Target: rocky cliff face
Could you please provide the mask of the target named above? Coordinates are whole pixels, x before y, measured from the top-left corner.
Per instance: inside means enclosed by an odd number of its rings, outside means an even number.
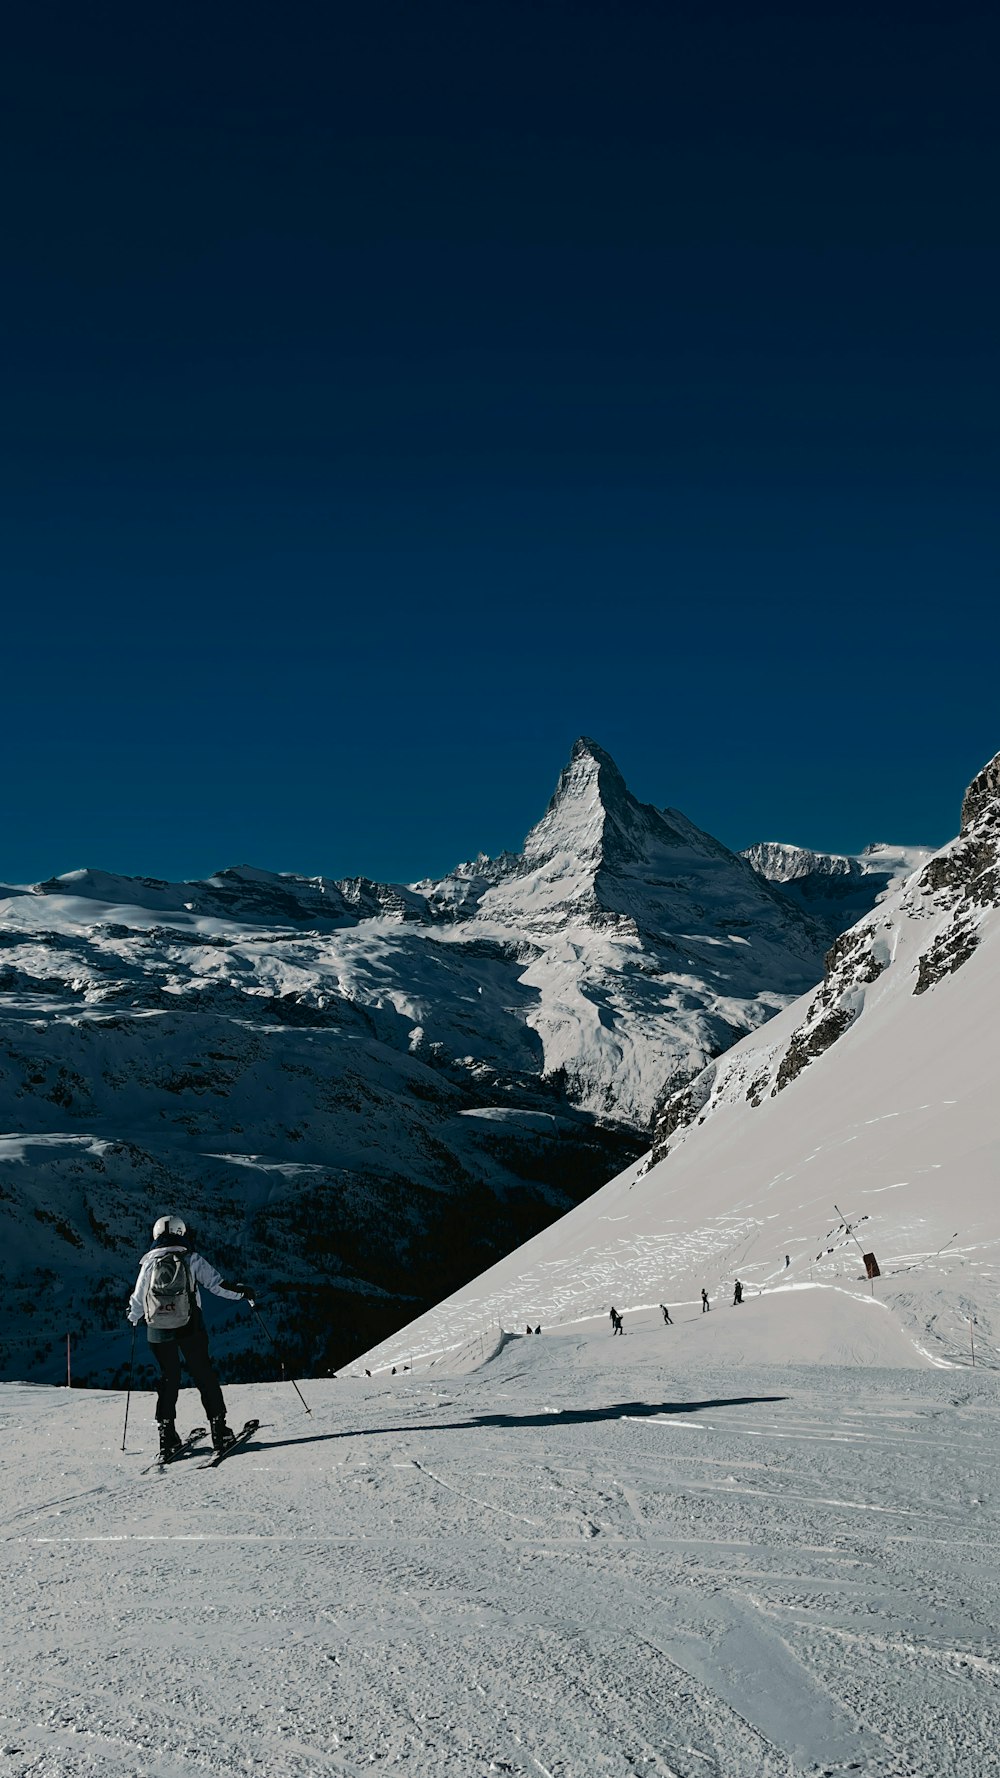
[[[77,1376],[99,1380],[113,1371],[132,1256],[144,1247],[153,1215],[175,1207],[197,1223],[205,1248],[221,1266],[248,1274],[269,1294],[282,1341],[302,1369],[327,1368],[407,1320],[590,1191],[640,1151],[656,1104],[819,979],[828,927],[678,812],[637,803],[607,753],[581,739],[521,854],[475,859],[439,881],[405,885],[299,878],[240,866],[189,884],[80,871],[0,896],[0,1130],[0,1192],[5,1208],[4,1291],[17,1310],[7,1326],[0,1375],[50,1375],[58,1338],[79,1335]],[[231,1366],[258,1364],[250,1331],[225,1311],[221,1345]]]
[[[792,1029],[763,1033],[759,1044],[742,1042],[719,1065],[707,1069],[679,1091],[667,1094],[659,1109],[654,1130],[653,1159],[662,1158],[693,1123],[704,1120],[719,1104],[742,1097],[759,1107],[765,1099],[783,1092],[878,1002],[882,992],[923,995],[967,963],[976,950],[984,916],[1000,907],[1000,754],[976,776],[963,801],[961,831],[957,839],[937,852],[869,915],[836,939],[825,959],[823,981],[805,1002]]]

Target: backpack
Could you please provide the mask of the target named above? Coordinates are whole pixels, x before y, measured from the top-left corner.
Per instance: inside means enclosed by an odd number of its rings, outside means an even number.
[[[144,1300],[144,1314],[147,1327],[162,1331],[179,1330],[187,1326],[192,1318],[196,1303],[195,1288],[187,1261],[181,1253],[168,1251],[159,1254],[155,1258],[146,1288]]]

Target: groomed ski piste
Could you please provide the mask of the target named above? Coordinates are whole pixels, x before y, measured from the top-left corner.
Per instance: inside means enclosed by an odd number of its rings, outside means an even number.
[[[1000,1738],[1000,1651],[996,1637],[1000,1377],[988,1368],[930,1366],[877,1299],[818,1286],[711,1309],[674,1304],[672,1328],[653,1310],[626,1312],[622,1339],[606,1323],[504,1340],[496,1354],[466,1373],[310,1381],[307,1418],[288,1383],[227,1389],[231,1421],[261,1416],[257,1437],[211,1472],[192,1460],[140,1477],[156,1440],[149,1396],[133,1400],[124,1455],[122,1394],[4,1384],[0,1524],[4,1547],[0,1772],[7,1778],[181,1778],[181,1774],[357,1774],[388,1770],[455,1778],[501,1773],[547,1778],[789,1778],[857,1772],[868,1778],[974,1778],[994,1769]],[[200,1418],[197,1397],[181,1394],[180,1429]]]

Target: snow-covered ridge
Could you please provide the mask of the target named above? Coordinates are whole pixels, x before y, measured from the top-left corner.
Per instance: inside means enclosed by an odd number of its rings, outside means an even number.
[[[920,846],[894,846],[879,842],[870,843],[860,854],[837,854],[821,852],[781,842],[760,842],[746,849],[741,853],[758,873],[773,882],[788,883],[812,876],[863,878],[874,874],[888,878],[887,887],[894,888],[932,855],[932,849]]]
[[[741,854],[760,876],[781,887],[784,893],[818,922],[826,925],[831,938],[891,894],[932,856],[932,848],[872,843],[856,856],[824,853],[779,842],[762,842],[747,849]]]
[[[869,1003],[877,1004],[884,994],[897,995],[904,989],[919,996],[969,960],[1000,905],[1000,788],[997,783],[999,755],[977,776],[963,801],[961,834],[906,877],[895,893],[882,895],[875,911],[838,937],[825,959],[824,980],[804,1003],[791,1035],[784,1042],[776,1025],[766,1046],[740,1045],[706,1076],[666,1102],[660,1112],[652,1153],[657,1157],[671,1138],[722,1093],[730,1093],[738,1076],[742,1092],[748,1055],[758,1058],[746,1095],[753,1105],[783,1090],[800,1072],[849,1030]]]

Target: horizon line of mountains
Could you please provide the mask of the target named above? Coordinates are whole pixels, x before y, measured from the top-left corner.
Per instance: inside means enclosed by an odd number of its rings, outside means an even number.
[[[0,884],[0,898],[21,893],[80,897],[109,904],[122,903],[161,912],[176,910],[250,923],[269,922],[329,929],[377,918],[436,923],[465,918],[473,912],[486,891],[506,878],[523,874],[528,859],[537,859],[554,812],[571,794],[579,760],[592,762],[605,819],[603,832],[582,834],[581,860],[589,858],[603,876],[632,852],[627,833],[638,809],[645,815],[647,833],[697,834],[720,855],[744,860],[764,880],[779,886],[807,912],[836,926],[841,912],[856,907],[863,913],[891,883],[930,855],[934,847],[873,842],[855,854],[824,852],[787,842],[763,841],[734,852],[692,824],[676,810],[640,804],[631,795],[611,755],[587,737],[578,738],[542,821],[531,830],[520,853],[505,851],[493,858],[482,852],[439,878],[424,878],[404,883],[360,875],[337,877],[271,870],[247,864],[230,865],[203,878],[175,880],[82,867],[26,885]]]

